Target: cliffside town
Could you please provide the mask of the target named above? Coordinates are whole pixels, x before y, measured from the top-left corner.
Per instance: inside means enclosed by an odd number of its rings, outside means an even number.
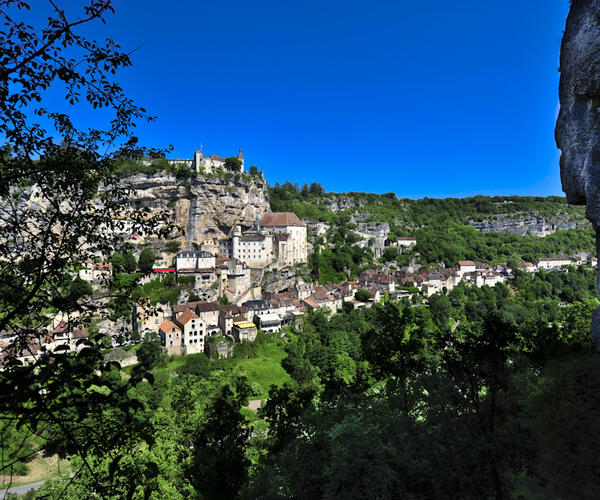
[[[423,304],[434,294],[447,292],[462,283],[468,286],[492,286],[509,281],[516,271],[508,266],[461,260],[454,266],[421,266],[418,262],[417,237],[395,234],[389,223],[372,221],[373,202],[349,197],[325,198],[327,207],[334,212],[349,211],[349,226],[341,230],[352,246],[366,252],[367,259],[353,279],[321,284],[310,273],[309,258],[312,252],[327,247],[337,228],[333,224],[315,220],[303,220],[291,211],[272,212],[267,183],[262,174],[256,171],[251,175],[244,171],[244,159],[240,151],[235,162],[216,156],[204,157],[200,149],[192,159],[167,160],[168,164],[183,168],[184,177],[166,172],[138,173],[127,178],[129,196],[124,205],[130,213],[144,212],[148,218],[161,213],[171,230],[165,235],[145,234],[135,218],[119,217],[108,231],[122,238],[122,248],[115,249],[134,261],[130,266],[111,260],[103,260],[99,251],[89,249],[97,256],[81,263],[76,275],[89,285],[99,304],[100,313],[87,328],[79,324],[77,316],[49,316],[48,333],[40,342],[21,350],[18,357],[26,362],[42,350],[51,351],[62,344],[76,350],[92,329],[113,338],[112,347],[153,337],[159,338],[166,352],[172,356],[203,352],[217,356],[229,356],[235,343],[255,340],[258,331],[279,332],[298,321],[308,310],[324,308],[334,314],[345,308],[369,307],[377,301],[407,298],[416,306]],[[481,232],[532,233],[543,237],[557,230],[582,226],[581,218],[564,215],[548,219],[532,211],[527,219],[500,214],[484,222],[470,221]],[[559,270],[569,266],[597,264],[587,253],[571,257],[558,257],[521,263],[519,271]],[[117,314],[109,297],[124,277],[138,280],[138,297],[131,309]],[[141,270],[143,252],[152,254],[151,268],[136,274],[136,259]],[[6,337],[0,344],[0,352],[9,348],[11,339]],[[400,257],[410,256],[410,264],[400,264]],[[234,170],[225,170],[229,162]]]

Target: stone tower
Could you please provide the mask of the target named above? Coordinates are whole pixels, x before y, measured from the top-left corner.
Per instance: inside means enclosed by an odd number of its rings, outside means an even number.
[[[241,146],[239,149],[239,151],[237,157],[238,160],[241,161],[241,171],[244,171],[244,157],[241,150]]]

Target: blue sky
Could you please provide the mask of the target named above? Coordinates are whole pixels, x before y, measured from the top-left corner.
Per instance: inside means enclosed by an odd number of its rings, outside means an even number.
[[[248,165],[256,164],[271,182],[320,182],[329,191],[395,192],[401,197],[428,197],[509,194],[538,195],[561,194],[558,161],[553,135],[557,104],[559,48],[569,0],[440,1],[312,1],[177,1],[167,4],[157,0],[115,0],[116,13],[103,28],[126,49],[142,46],[132,55],[134,66],[121,74],[120,81],[135,100],[159,118],[157,122],[139,129],[143,143],[154,146],[174,145],[173,157],[190,157],[202,143],[205,153],[231,156],[241,145]]]

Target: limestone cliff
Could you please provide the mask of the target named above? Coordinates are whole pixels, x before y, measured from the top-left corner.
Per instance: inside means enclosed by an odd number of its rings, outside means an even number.
[[[544,217],[533,214],[530,216],[525,216],[517,218],[513,216],[501,215],[497,216],[492,220],[488,220],[480,222],[473,221],[469,221],[469,224],[476,229],[484,233],[490,233],[517,234],[522,236],[527,235],[543,237],[552,234],[558,230],[565,230],[578,228],[589,224],[587,221],[575,218],[571,216],[567,215],[552,217]]]
[[[600,2],[596,0],[572,0],[561,47],[559,96],[561,106],[556,126],[556,138],[558,147],[562,150],[560,164],[562,186],[570,204],[586,204],[586,215],[595,228],[598,242],[600,234]],[[600,350],[600,306],[594,313],[592,328],[592,338]]]
[[[229,235],[233,226],[238,224],[245,228],[252,226],[256,221],[256,217],[270,211],[266,182],[262,177],[237,176],[200,176],[183,182],[170,175],[165,174],[149,176],[141,174],[126,179],[132,188],[130,202],[136,208],[147,208],[151,210],[168,209],[172,214],[172,219],[185,234],[185,238],[190,242],[200,243],[209,239],[225,237]]]

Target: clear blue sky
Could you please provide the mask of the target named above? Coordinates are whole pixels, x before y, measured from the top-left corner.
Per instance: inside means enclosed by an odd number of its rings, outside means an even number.
[[[320,182],[329,191],[395,192],[401,197],[434,197],[482,194],[562,194],[553,132],[558,103],[558,62],[560,42],[568,9],[568,0],[440,1],[337,1],[201,1],[115,0],[117,11],[105,28],[127,50],[143,44],[133,55],[134,68],[123,73],[120,80],[129,93],[159,120],[139,130],[144,143],[154,146],[174,145],[173,157],[189,157],[203,143],[205,153],[231,156],[241,145],[247,162],[263,169],[269,182]]]

